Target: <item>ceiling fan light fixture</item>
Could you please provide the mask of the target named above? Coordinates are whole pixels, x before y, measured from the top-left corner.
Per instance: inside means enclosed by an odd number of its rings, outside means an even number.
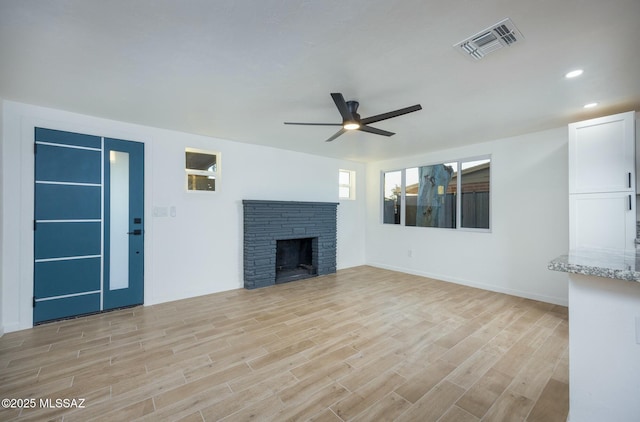
[[[565,74],[565,78],[570,79],[575,78],[583,74],[583,70],[581,69],[575,69]]]
[[[420,104],[372,116],[362,119],[357,112],[359,104],[357,101],[345,101],[342,93],[330,93],[332,98],[342,118],[342,123],[327,123],[285,122],[285,124],[298,125],[333,126],[342,126],[339,130],[324,142],[331,142],[348,131],[359,130],[365,132],[388,137],[395,133],[369,126],[369,124],[374,123],[417,111],[422,109]]]

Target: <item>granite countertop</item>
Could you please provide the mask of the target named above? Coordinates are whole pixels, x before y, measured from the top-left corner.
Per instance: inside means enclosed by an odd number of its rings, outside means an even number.
[[[623,280],[640,282],[640,250],[617,251],[590,249],[579,249],[577,250],[571,250],[568,255],[563,255],[551,261],[548,265],[548,269],[556,271]]]

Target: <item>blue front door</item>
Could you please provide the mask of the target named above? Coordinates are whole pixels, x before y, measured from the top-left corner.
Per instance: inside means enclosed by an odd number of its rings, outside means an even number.
[[[36,128],[35,134],[34,297],[34,323],[97,312],[109,309],[143,303],[143,163],[144,157],[143,144],[74,133]],[[116,240],[114,249],[110,228],[112,220],[122,221],[130,221],[130,227],[124,234],[130,241]],[[111,155],[120,158],[120,166],[110,160]],[[121,163],[126,158],[128,162],[126,168]],[[110,274],[120,278],[115,283]],[[110,206],[115,199],[117,207]],[[114,166],[116,175],[112,177]]]

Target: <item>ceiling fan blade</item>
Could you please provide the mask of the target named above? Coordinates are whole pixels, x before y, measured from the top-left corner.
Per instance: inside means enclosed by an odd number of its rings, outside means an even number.
[[[344,121],[349,121],[353,120],[353,116],[349,110],[342,94],[340,93],[331,93],[331,97],[332,97],[337,108]]]
[[[358,130],[366,132],[384,136],[391,136],[395,134],[395,133],[364,125],[361,125],[359,129]]]
[[[304,125],[323,126],[342,126],[342,124],[340,123],[315,123],[297,122],[284,122],[285,125]]]
[[[325,141],[326,142],[330,142],[334,140],[341,135],[347,131],[343,128],[341,128],[341,129]]]
[[[385,113],[361,119],[361,124],[366,124],[373,123],[384,120],[399,116],[405,114],[417,111],[422,109],[421,105],[418,104],[413,106],[408,107]]]

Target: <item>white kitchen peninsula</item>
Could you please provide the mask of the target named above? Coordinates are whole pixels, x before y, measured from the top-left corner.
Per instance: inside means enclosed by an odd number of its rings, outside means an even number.
[[[548,269],[569,273],[569,377],[570,399],[568,422],[599,422],[603,421],[636,422],[640,420],[640,254],[636,250],[614,251],[577,249],[548,263]]]

